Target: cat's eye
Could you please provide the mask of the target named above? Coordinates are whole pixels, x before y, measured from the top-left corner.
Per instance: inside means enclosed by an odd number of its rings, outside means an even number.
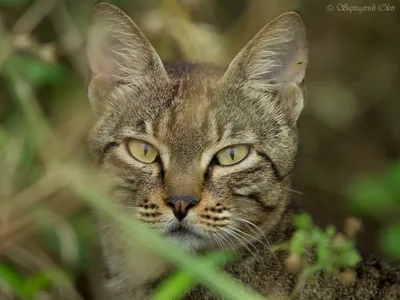
[[[219,164],[225,166],[232,165],[238,163],[244,159],[248,154],[250,150],[250,149],[249,145],[243,145],[237,145],[229,146],[219,151],[216,156],[217,160]]]
[[[149,164],[154,162],[158,156],[158,152],[156,148],[150,144],[143,141],[141,140],[133,139],[128,142],[128,149],[131,155],[136,159],[141,162]]]

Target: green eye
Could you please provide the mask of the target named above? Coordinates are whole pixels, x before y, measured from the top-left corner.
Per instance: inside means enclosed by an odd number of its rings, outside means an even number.
[[[235,145],[233,146],[229,146],[219,151],[216,156],[219,164],[225,166],[232,165],[237,163],[241,161],[246,157],[250,150],[250,147],[247,145]]]
[[[141,162],[149,164],[154,162],[157,157],[158,153],[158,152],[155,147],[150,144],[143,141],[141,140],[133,139],[128,142],[128,148],[130,153],[133,157]]]

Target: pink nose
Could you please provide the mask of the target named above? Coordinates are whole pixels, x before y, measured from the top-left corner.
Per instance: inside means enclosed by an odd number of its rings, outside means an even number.
[[[188,213],[190,208],[191,208],[197,204],[197,200],[194,197],[190,196],[170,196],[165,199],[166,204],[171,207],[176,218],[180,221],[181,221],[186,217]]]

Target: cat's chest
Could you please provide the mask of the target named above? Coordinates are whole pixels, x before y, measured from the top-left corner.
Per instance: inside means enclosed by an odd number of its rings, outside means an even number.
[[[135,245],[129,249],[129,253],[121,253],[121,256],[115,257],[110,261],[112,269],[117,269],[121,275],[133,285],[139,286],[156,280],[164,275],[171,268],[171,264],[169,262],[152,252],[147,248],[141,245]]]
[[[104,285],[106,289],[112,295],[116,295],[115,300],[143,300],[149,298],[152,290],[148,283],[156,281],[167,273],[171,268],[171,264],[154,253],[144,246],[139,244],[129,245],[129,247],[119,247],[120,243],[116,243],[109,240],[103,242],[103,264],[107,274],[103,279]]]

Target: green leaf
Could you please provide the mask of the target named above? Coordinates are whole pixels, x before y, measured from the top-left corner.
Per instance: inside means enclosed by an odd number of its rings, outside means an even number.
[[[344,240],[339,243],[335,244],[334,245],[334,249],[338,252],[344,252],[350,250],[354,248],[354,243],[352,241],[348,240]]]
[[[33,87],[37,88],[45,85],[52,84],[62,81],[66,74],[65,70],[62,66],[54,64],[47,63],[43,61],[28,55],[24,54],[13,54],[6,62],[8,68],[18,68],[19,72],[24,75]]]
[[[337,259],[336,260],[336,264],[339,266],[337,267],[350,266],[355,266],[359,261],[360,263],[361,258],[358,252],[354,250],[346,250],[348,251],[344,251],[339,254]]]
[[[317,262],[321,264],[326,265],[326,264],[330,259],[331,254],[330,253],[330,249],[326,240],[321,240],[317,245],[316,251],[317,257]]]
[[[321,265],[319,264],[315,264],[310,266],[304,270],[304,274],[308,277],[318,272],[319,272],[323,269]]]
[[[87,217],[87,212],[82,212],[77,214],[72,217],[70,223],[74,231],[77,236],[78,256],[76,263],[76,267],[83,270],[87,270],[89,267],[90,261],[92,254],[91,250],[93,245],[96,243],[96,228],[94,227],[93,220]]]
[[[161,300],[178,299],[196,283],[198,282],[192,277],[184,271],[180,271],[173,274],[163,281],[157,289],[154,296],[153,295],[153,300]],[[228,261],[234,259],[234,255],[231,253],[222,251],[218,252],[212,253],[201,259],[204,264],[214,265],[213,266],[225,264]]]
[[[19,299],[28,300],[29,298],[26,291],[24,283],[24,278],[17,272],[8,266],[3,264],[1,265],[0,266],[0,281],[3,281],[7,283],[12,290],[12,292],[19,296],[21,298]]]
[[[49,275],[45,272],[41,272],[27,279],[25,283],[25,287],[28,294],[31,297],[35,296],[38,292],[46,288],[51,285],[52,281],[49,279]]]
[[[381,232],[379,238],[379,244],[382,251],[385,254],[396,259],[400,258],[400,245],[399,241],[400,233],[400,221],[391,224],[385,227]]]
[[[325,236],[325,232],[323,231],[318,227],[314,227],[311,232],[310,237],[310,241],[308,241],[312,244],[316,244],[322,239],[326,239]]]
[[[306,232],[302,230],[299,230],[295,232],[290,242],[290,251],[291,253],[300,255],[301,254],[306,250],[305,247],[306,242],[307,244],[307,239],[308,235],[307,232]]]
[[[399,186],[400,178],[400,162],[397,162],[390,166],[387,171],[384,178],[385,186],[393,195],[394,197],[394,202],[395,200],[398,206],[400,203],[400,184]]]
[[[398,206],[393,196],[393,193],[385,187],[380,180],[372,178],[365,178],[359,180],[351,185],[347,193],[351,204],[352,208],[358,212],[369,213],[378,216],[391,212]]]
[[[296,216],[294,221],[294,225],[296,228],[303,229],[307,229],[311,228],[312,224],[312,220],[310,216],[309,215],[304,213]]]
[[[326,229],[326,236],[327,238],[331,238],[335,235],[336,231],[335,227],[333,226],[328,226]]]
[[[184,272],[177,272],[161,283],[152,299],[155,300],[161,300],[178,299],[194,284],[194,280],[191,276]]]

